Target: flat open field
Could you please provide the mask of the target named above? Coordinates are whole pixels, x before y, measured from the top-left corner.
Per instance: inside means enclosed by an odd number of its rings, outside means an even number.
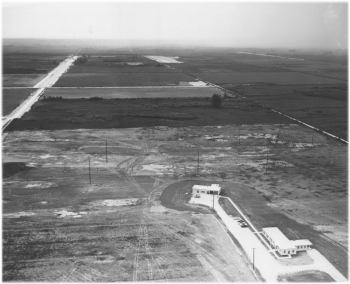
[[[5,51],[4,55],[3,66],[3,74],[42,74],[46,73],[51,70],[59,64],[59,62],[63,60],[65,56],[60,55],[37,53],[19,53],[15,52]]]
[[[49,88],[31,110],[8,126],[3,141],[3,280],[10,281],[165,281],[234,282],[257,281],[246,256],[210,209],[188,204],[193,184],[219,183],[224,189],[223,194],[230,196],[250,218],[257,227],[277,226],[290,238],[308,238],[321,253],[345,276],[348,271],[348,206],[347,145],[299,125],[271,111],[273,108],[347,139],[347,58],[341,55],[249,50],[250,55],[239,50],[122,50],[112,49],[101,52],[98,56],[93,47],[84,49],[89,56],[83,57],[55,84],[61,88]],[[25,58],[17,71],[15,56],[7,63],[4,86],[33,86],[60,57],[43,52],[48,59],[31,64]],[[214,87],[186,87],[189,82],[204,80],[225,86],[235,94],[224,98],[222,109],[213,108],[210,97],[218,89]],[[280,281],[329,281],[326,275],[313,270],[297,274],[280,276]],[[175,57],[180,63],[168,65],[148,59],[141,54]],[[229,204],[224,204],[225,210],[235,214]],[[160,88],[135,88],[138,86],[164,86]],[[278,57],[267,56],[262,53],[274,54]]]
[[[229,72],[225,71],[204,71],[206,72],[201,72],[199,76],[200,78],[214,83],[220,85],[233,84],[231,85],[240,84],[257,84],[261,83],[268,84],[294,85],[303,84],[330,84],[341,83],[344,81],[340,80],[331,78],[326,78],[313,75],[295,72],[280,71],[276,72],[268,72],[264,71],[258,72],[245,72],[233,71]]]
[[[144,98],[180,98],[203,97],[211,97],[215,93],[220,94],[223,92],[216,87],[192,87],[180,86],[178,87],[156,87],[152,88],[140,87],[136,88],[131,87],[115,88],[50,88],[45,93],[45,97],[61,97],[65,99],[94,98],[113,99]]]
[[[347,140],[348,128],[347,118],[347,84],[317,86],[309,85],[294,86],[290,85],[283,86],[267,85],[262,84],[254,86],[242,86],[230,89],[247,97],[251,100],[257,102],[266,107],[271,107],[297,119]]]
[[[2,104],[3,102],[3,109],[2,107],[3,115],[7,115],[13,111],[17,106],[31,94],[35,89],[29,88],[10,88],[12,89],[3,88],[2,93],[3,99]]]
[[[20,87],[31,88],[33,87],[47,75],[45,74],[3,74],[3,87]]]
[[[138,167],[149,157],[147,142],[143,129],[100,131],[82,130],[13,132],[6,137],[4,148],[4,210],[3,218],[4,280],[29,281],[99,281],[147,280],[198,281],[254,281],[254,277],[248,268],[245,257],[240,255],[222,226],[209,212],[204,214],[194,214],[190,211],[175,211],[161,206],[159,198],[164,188],[177,181],[173,177],[133,174],[134,166]],[[104,155],[104,142],[101,137],[106,138],[109,142],[107,164]],[[89,184],[87,157],[91,158],[91,171],[92,185]]]
[[[144,72],[136,73],[69,73],[64,74],[58,81],[54,86],[61,87],[97,87],[120,86],[169,86],[180,85],[181,82],[185,82],[194,81],[192,77],[179,72],[165,72],[168,70],[160,70],[157,72],[148,72],[146,68]]]
[[[311,79],[310,84],[315,82],[315,76],[326,79],[335,79],[343,83],[347,82],[347,54],[326,54],[317,51],[303,52],[299,51],[286,53],[281,50],[276,51],[262,50],[251,51],[249,50],[219,49],[215,50],[204,50],[198,51],[194,54],[189,51],[177,51],[183,64],[178,64],[174,67],[199,76],[204,72],[211,72],[219,74],[221,72],[240,72],[257,76],[259,73],[264,77],[263,73],[276,72],[296,72],[295,78],[301,78],[302,74],[313,76],[305,76],[303,80]],[[280,84],[280,77],[276,75],[274,83]],[[281,56],[281,57],[262,56],[258,54],[265,54]],[[274,78],[268,78],[269,82]],[[241,52],[249,52],[252,54],[243,53]],[[236,80],[233,76],[231,79]],[[259,80],[259,76],[255,79]],[[249,79],[254,80],[254,78]]]
[[[3,68],[3,87],[26,87],[31,88],[38,82],[50,71],[58,65],[61,60],[65,57],[62,55],[44,53],[37,53],[13,52],[6,48],[5,49],[4,53]]]
[[[299,51],[291,52],[281,50],[232,50],[224,50],[200,51],[195,54],[183,51],[177,53],[183,63],[174,65],[175,68],[203,80],[218,84],[233,91],[237,91],[241,94],[268,107],[272,107],[280,111],[347,140],[347,54],[331,54],[314,51],[306,52]],[[281,56],[277,57],[263,56],[257,54],[265,54]],[[242,53],[244,51],[252,54]]]
[[[187,82],[194,81],[193,77],[185,74],[179,70],[174,69],[141,56],[130,55],[123,55],[96,57],[86,57],[77,63],[65,74],[58,81],[54,86],[61,87],[97,87],[120,86],[160,86],[179,85],[183,82]]]
[[[280,276],[279,281],[284,282],[334,282],[332,278],[327,274],[323,272],[319,271],[304,271],[306,272],[301,272],[292,274],[284,275]]]
[[[216,238],[225,234],[218,234],[219,227],[206,208],[192,208],[186,202],[193,183],[210,183],[215,181],[223,185],[225,194],[230,194],[259,227],[269,225],[279,226],[288,236],[310,238],[318,249],[341,271],[345,274],[347,270],[347,181],[346,146],[300,126],[291,124],[253,124],[237,126],[218,126],[169,128],[164,127],[100,130],[13,131],[7,134],[4,145],[4,162],[22,163],[17,168],[12,164],[5,164],[4,197],[4,223],[5,279],[21,280],[40,279],[65,279],[60,273],[64,272],[68,279],[77,280],[84,278],[108,280],[135,279],[135,258],[140,260],[137,279],[163,278],[161,270],[168,275],[167,279],[206,280],[213,279],[251,279],[243,261],[234,250],[232,243],[222,243],[220,249]],[[88,157],[91,157],[91,170],[92,185],[89,184],[88,167]],[[207,272],[203,274],[204,267],[209,271],[215,271],[216,278]],[[107,153],[108,164],[105,155],[105,138],[108,142]],[[184,256],[188,262],[187,269],[182,266]],[[117,265],[123,267],[117,274],[113,269]],[[197,158],[198,150],[200,163],[197,176]],[[157,258],[165,253],[172,258]],[[42,233],[34,235],[33,226]],[[268,150],[269,162],[266,166],[266,154]],[[44,260],[51,268],[41,265]],[[136,257],[139,245],[141,256]],[[170,235],[169,229],[178,233]],[[148,241],[143,240],[146,233]],[[88,270],[92,266],[97,270]]]
[[[288,121],[271,111],[265,110],[253,103],[249,103],[244,100],[236,98],[227,98],[224,102],[224,106],[220,109],[213,108],[209,98],[168,98],[146,99],[113,99],[108,100],[100,99],[63,99],[48,98],[38,101],[30,112],[26,113],[22,118],[15,121],[9,126],[8,130],[60,129],[91,128],[112,128],[145,127],[162,125],[178,127],[196,125],[215,125],[236,124],[269,123],[280,123]]]

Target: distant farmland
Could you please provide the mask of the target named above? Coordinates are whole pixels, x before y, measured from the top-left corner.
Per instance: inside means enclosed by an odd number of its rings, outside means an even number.
[[[4,54],[3,59],[3,87],[32,87],[44,77],[46,73],[50,71],[59,64],[59,63],[65,56],[53,54],[41,53],[43,54],[35,53],[25,53],[11,52],[7,50]]]
[[[54,86],[61,87],[96,87],[119,86],[159,86],[178,85],[182,82],[194,81],[193,78],[189,76],[179,72],[166,72],[167,70],[156,72],[147,72],[147,68],[143,73],[68,73],[64,74]]]
[[[210,98],[164,98],[142,99],[111,99],[107,100],[103,99],[62,99],[49,98],[38,101],[30,112],[26,113],[21,119],[15,120],[8,130],[60,129],[95,128],[118,128],[139,127],[162,126],[179,127],[197,125],[217,125],[240,124],[269,123],[280,123],[287,122],[288,120],[270,111],[266,110],[255,104],[239,99],[226,99],[224,103],[224,107],[220,109],[213,108],[211,104]]]
[[[322,77],[306,74],[295,72],[237,72],[207,71],[202,73],[201,74],[201,78],[205,80],[213,82],[217,84],[246,84],[250,83],[281,84],[283,85],[288,84],[327,84],[342,83],[342,80],[335,79]]]
[[[14,88],[8,89],[4,88],[2,93],[3,97],[3,115],[7,115],[13,111],[16,107],[32,93],[35,89],[31,88]]]
[[[117,98],[121,99],[132,98],[177,98],[184,97],[182,98],[199,97],[211,97],[215,93],[221,93],[222,91],[217,88],[213,87],[195,87],[177,86],[179,87],[143,88],[124,87],[122,88],[51,88],[45,92],[45,97],[61,97],[65,99],[94,98],[113,99]]]
[[[85,57],[81,61],[76,63],[68,72],[62,76],[55,86],[60,87],[98,87],[121,86],[156,86],[179,85],[184,82],[194,81],[193,77],[183,73],[181,70],[177,70],[148,59],[142,56],[122,55],[116,55],[118,56],[96,57]]]

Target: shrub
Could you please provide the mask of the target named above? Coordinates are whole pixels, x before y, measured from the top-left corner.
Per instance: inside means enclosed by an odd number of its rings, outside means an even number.
[[[77,64],[77,65],[86,63],[88,60],[87,56],[84,55],[80,57],[76,60],[75,64]]]
[[[211,102],[213,107],[217,108],[221,108],[222,104],[222,97],[218,94],[213,94],[213,96],[211,98]]]

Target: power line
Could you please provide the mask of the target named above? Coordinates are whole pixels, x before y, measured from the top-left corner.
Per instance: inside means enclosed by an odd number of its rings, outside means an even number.
[[[199,174],[199,149],[197,152],[197,177]]]
[[[88,158],[89,172],[89,182],[91,185],[91,166],[90,157]]]
[[[108,159],[107,146],[107,139],[106,137],[105,146],[105,157],[106,163],[108,163]]]

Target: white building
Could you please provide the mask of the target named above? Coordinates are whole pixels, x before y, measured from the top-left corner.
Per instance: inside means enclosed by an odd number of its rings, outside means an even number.
[[[298,240],[290,240],[276,227],[270,227],[266,228],[262,228],[262,234],[267,240],[273,249],[274,249],[282,256],[286,256],[290,257],[295,254],[299,251],[304,251],[310,249],[312,244],[309,240],[304,239]]]
[[[193,195],[200,194],[208,194],[219,195],[221,191],[221,188],[219,184],[213,184],[209,186],[205,185],[193,185],[192,189],[192,193]]]

